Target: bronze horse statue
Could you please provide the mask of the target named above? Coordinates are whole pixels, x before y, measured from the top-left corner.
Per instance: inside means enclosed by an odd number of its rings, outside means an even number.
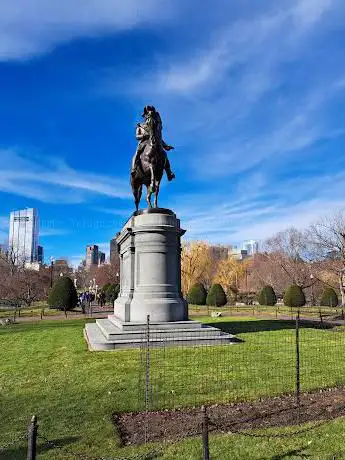
[[[158,208],[158,199],[160,188],[160,183],[165,169],[168,175],[169,181],[175,177],[170,169],[170,165],[165,150],[173,149],[162,140],[162,125],[159,113],[151,105],[144,108],[144,114],[146,121],[144,124],[137,124],[137,138],[140,142],[136,155],[133,162],[131,177],[131,183],[136,209],[138,211],[141,198],[143,185],[145,185],[147,190],[146,199],[149,208],[152,208],[151,198],[153,193],[155,195],[153,207]]]

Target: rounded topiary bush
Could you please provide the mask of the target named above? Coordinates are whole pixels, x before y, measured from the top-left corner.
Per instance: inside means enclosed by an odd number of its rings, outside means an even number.
[[[285,291],[284,298],[284,303],[286,306],[293,307],[300,307],[305,305],[306,301],[304,293],[301,287],[295,284],[293,284]]]
[[[326,288],[320,300],[320,305],[323,306],[335,307],[338,305],[339,301],[337,294],[333,288],[329,287],[327,288]]]
[[[195,283],[190,289],[187,295],[187,299],[188,303],[196,305],[205,305],[206,303],[207,292],[203,284],[201,283]]]
[[[72,280],[67,276],[59,277],[55,283],[49,295],[48,300],[48,304],[50,308],[54,308],[64,310],[69,310],[74,309],[78,302],[78,297],[76,289],[74,284]]]
[[[265,285],[261,290],[258,298],[260,305],[274,306],[276,304],[277,300],[275,292],[272,286],[268,285]]]
[[[112,303],[117,299],[120,289],[120,285],[115,283],[112,283],[108,288],[105,293],[107,302]]]
[[[207,296],[206,300],[206,304],[209,306],[215,306],[219,307],[224,306],[227,302],[227,298],[223,288],[220,284],[214,284],[210,289]]]

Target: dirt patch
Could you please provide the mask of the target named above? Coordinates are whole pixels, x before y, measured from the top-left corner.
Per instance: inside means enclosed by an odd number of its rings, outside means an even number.
[[[330,420],[338,417],[345,416],[345,388],[334,388],[316,391],[311,393],[305,393],[301,395],[301,405],[298,412],[295,397],[290,395],[261,399],[256,401],[208,406],[207,411],[211,432],[236,432],[258,428],[277,427],[294,425],[311,421]],[[186,409],[169,411],[113,414],[113,421],[119,433],[124,445],[135,444],[142,444],[145,440],[145,425],[147,425],[146,438],[148,442],[163,441],[174,441],[201,434],[202,420],[201,408],[191,408]]]

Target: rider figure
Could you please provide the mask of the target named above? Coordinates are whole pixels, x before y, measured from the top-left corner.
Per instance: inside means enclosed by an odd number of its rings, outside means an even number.
[[[148,123],[151,118],[155,118],[155,120],[159,128],[157,129],[159,137],[158,141],[161,143],[162,153],[165,157],[165,163],[164,168],[166,172],[169,182],[175,178],[175,174],[171,170],[170,163],[166,153],[165,152],[175,148],[174,147],[166,144],[162,138],[162,125],[161,118],[159,114],[153,106],[145,106],[144,111],[142,115],[145,119],[145,123],[138,123],[136,129],[136,138],[139,142],[137,149],[132,161],[132,165],[131,174],[133,175],[138,167],[140,169],[140,156],[144,149],[150,137],[148,127]]]

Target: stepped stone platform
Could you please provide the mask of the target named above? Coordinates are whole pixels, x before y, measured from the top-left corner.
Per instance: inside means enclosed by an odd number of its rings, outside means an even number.
[[[231,344],[241,342],[232,335],[214,327],[206,325],[196,321],[186,320],[188,321],[160,322],[152,322],[149,326],[149,339],[150,347],[159,346],[175,346],[212,345]],[[89,323],[85,325],[84,334],[90,351],[101,351],[134,348],[138,348],[147,342],[147,326],[145,323],[133,322],[125,322],[113,315],[109,315],[106,319],[97,319],[95,323]]]

